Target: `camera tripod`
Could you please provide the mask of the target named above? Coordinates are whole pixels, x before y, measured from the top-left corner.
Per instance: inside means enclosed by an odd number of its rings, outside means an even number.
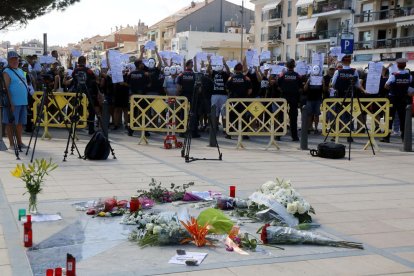
[[[349,131],[348,141],[349,145],[348,150],[348,160],[351,160],[351,153],[352,135],[352,131],[354,120],[353,115],[354,103],[354,99],[356,98],[360,110],[362,111],[362,105],[358,96],[355,97],[355,80],[353,76],[350,81],[350,85],[346,91],[346,92],[341,103],[341,107],[336,111],[336,115],[334,119],[332,124],[331,124],[328,132],[325,137],[324,141],[325,143],[330,134],[335,123],[338,119],[338,117],[340,113],[340,111],[344,109],[346,100],[350,98],[350,110],[349,115],[350,117],[348,122],[347,123],[347,127]],[[375,155],[375,151],[373,146],[372,144],[371,135],[368,129],[367,124],[365,119],[364,122],[364,126],[368,136],[373,154],[374,155]]]
[[[29,155],[28,154],[33,137],[35,134],[35,138],[31,157],[31,162],[33,162],[33,158],[35,153],[37,141],[38,138],[41,121],[44,116],[46,99],[47,101],[50,97],[54,103],[56,107],[58,107],[59,114],[62,118],[65,118],[65,115],[59,107],[54,94],[50,91],[48,91],[47,85],[43,84],[43,92],[40,105],[39,107],[39,111],[35,122],[34,129],[31,135],[28,146],[26,151],[26,155]],[[81,155],[79,150],[75,143],[74,138],[75,140],[75,135],[73,135],[72,151],[72,155],[75,148],[79,156],[79,158],[82,158],[82,155]],[[72,132],[68,125],[67,121],[64,119],[65,127],[67,129],[69,133],[69,137],[71,137]],[[63,161],[66,161],[66,154],[65,156]]]
[[[222,154],[219,145],[217,141],[216,129],[214,129],[211,118],[209,121],[210,131],[214,131],[214,138],[216,143],[215,144],[218,151],[219,157],[217,158],[202,158],[190,157],[191,146],[192,136],[192,131],[195,130],[190,128],[197,128],[198,97],[199,97],[198,92],[201,86],[201,73],[195,73],[195,82],[192,94],[192,99],[189,116],[187,123],[187,130],[185,134],[185,137],[182,150],[181,151],[181,155],[185,160],[186,164],[187,163],[200,160],[218,161],[222,161]]]
[[[7,109],[9,118],[9,124],[12,124],[12,139],[14,151],[17,160],[20,160],[20,152],[22,152],[22,150],[18,147],[17,134],[17,127],[15,123],[15,119],[12,111],[11,110],[11,105],[7,94],[5,82],[3,78],[2,71],[0,71],[0,105],[2,108],[0,108],[0,112],[2,112],[3,108],[8,108]],[[1,122],[0,120],[0,124],[3,124],[2,120]],[[4,133],[0,133],[1,136]],[[7,150],[7,146],[5,149]]]
[[[81,97],[84,93],[87,97],[88,101],[88,105],[89,115],[92,118],[88,118],[88,124],[94,124],[94,118],[96,114],[100,126],[103,126],[102,117],[94,111],[93,100],[91,96],[88,88],[86,82],[87,77],[85,72],[79,70],[77,77],[77,86],[75,99],[76,99],[74,107],[71,118],[71,123],[69,137],[68,135],[66,148],[64,154],[64,162],[66,159],[70,142],[72,142],[71,149],[71,155],[73,155],[74,148],[76,148],[76,142],[75,144],[77,125],[80,120],[80,109],[82,105]],[[108,141],[108,143],[113,159],[117,159],[116,158],[114,151],[109,141],[107,133],[103,133]],[[81,157],[86,161],[86,156]],[[90,115],[93,114],[93,116]]]

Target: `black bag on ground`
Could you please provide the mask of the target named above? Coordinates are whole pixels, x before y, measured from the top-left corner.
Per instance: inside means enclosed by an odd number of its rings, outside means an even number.
[[[110,153],[110,145],[108,139],[107,139],[102,131],[98,131],[96,132],[95,132],[85,149],[84,156],[85,159],[94,160],[106,160],[108,157]]]
[[[330,142],[323,142],[325,143],[320,143],[317,150],[314,149],[310,150],[311,155],[315,157],[329,158],[332,159],[340,159],[345,157],[345,152],[346,148],[344,145]]]

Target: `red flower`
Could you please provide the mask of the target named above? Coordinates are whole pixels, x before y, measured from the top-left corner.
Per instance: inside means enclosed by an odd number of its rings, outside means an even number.
[[[261,235],[261,239],[263,243],[263,244],[267,244],[268,243],[267,238],[267,227],[271,226],[269,225],[271,224],[265,224],[262,228]]]

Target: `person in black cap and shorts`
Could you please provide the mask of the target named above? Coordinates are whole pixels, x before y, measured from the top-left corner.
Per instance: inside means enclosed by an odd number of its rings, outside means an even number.
[[[389,94],[388,97],[391,103],[390,114],[389,129],[393,128],[392,127],[393,121],[396,111],[397,111],[400,122],[401,138],[404,139],[405,117],[405,111],[406,105],[411,104],[411,98],[408,92],[411,84],[413,80],[411,75],[409,71],[405,69],[407,60],[402,58],[396,60],[398,71],[390,75],[388,80],[385,85],[385,88],[389,90]],[[382,142],[390,143],[390,132],[387,137],[381,139],[381,143]]]

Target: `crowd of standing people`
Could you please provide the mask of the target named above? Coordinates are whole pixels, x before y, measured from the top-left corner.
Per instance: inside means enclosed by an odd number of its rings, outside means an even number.
[[[40,65],[36,56],[27,56],[25,61],[14,51],[10,51],[7,57],[8,65],[2,69],[2,75],[5,82],[6,94],[3,112],[3,122],[6,126],[6,131],[12,147],[11,127],[16,124],[17,143],[20,148],[25,147],[21,139],[24,125],[27,132],[31,132],[33,128],[31,113],[27,107],[33,104],[32,92],[47,89],[52,92],[69,92],[81,89],[77,80],[79,73],[84,71],[86,78],[85,89],[88,93],[91,104],[89,105],[88,130],[89,134],[93,134],[97,126],[96,115],[100,115],[103,101],[108,103],[110,114],[110,124],[113,131],[124,129],[128,135],[133,136],[133,130],[128,126],[129,118],[129,100],[132,95],[152,95],[185,96],[190,103],[197,106],[195,114],[191,115],[190,130],[193,138],[200,138],[200,132],[207,130],[212,106],[216,106],[216,125],[222,124],[225,138],[232,139],[225,128],[226,120],[234,121],[235,117],[226,118],[225,105],[228,98],[286,98],[289,108],[289,126],[292,141],[299,141],[297,120],[299,111],[305,103],[308,109],[309,131],[320,134],[319,121],[322,101],[327,98],[345,98],[350,86],[354,86],[357,97],[389,98],[392,104],[390,117],[395,118],[398,113],[399,127],[403,138],[406,105],[411,103],[414,89],[413,73],[406,69],[406,59],[397,59],[398,72],[390,74],[388,66],[383,68],[378,93],[368,94],[365,88],[367,73],[351,67],[352,56],[347,55],[328,67],[320,83],[310,82],[312,75],[319,76],[323,75],[323,68],[314,65],[305,76],[295,72],[295,60],[289,60],[282,64],[285,68],[282,72],[274,73],[266,62],[261,62],[260,67],[248,66],[245,59],[230,69],[223,57],[222,64],[213,66],[209,55],[206,64],[201,61],[201,68],[197,68],[197,58],[187,60],[184,64],[172,64],[170,60],[162,59],[155,47],[155,57],[145,57],[146,50],[141,46],[140,55],[133,63],[126,65],[123,71],[123,82],[113,83],[110,68],[90,69],[87,65],[87,59],[83,56],[79,57],[75,68],[70,67],[66,69],[60,64],[57,51],[50,53],[57,61],[49,66]],[[390,135],[381,141],[390,142]],[[390,128],[394,120],[389,120]],[[243,139],[250,139],[247,135]],[[147,137],[151,134],[146,132]]]

